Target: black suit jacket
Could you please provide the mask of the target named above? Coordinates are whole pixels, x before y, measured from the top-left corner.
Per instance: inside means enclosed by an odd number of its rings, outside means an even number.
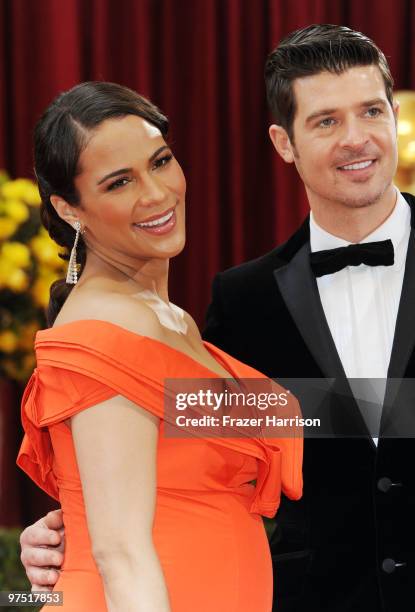
[[[357,438],[306,439],[304,449],[304,495],[298,503],[284,498],[277,516],[277,528],[271,542],[275,584],[274,609],[283,612],[380,612],[403,612],[414,609],[415,555],[415,470],[413,464],[415,445],[412,439],[382,438],[382,429],[377,450],[366,428],[351,393],[332,393],[324,408],[333,420],[333,427],[343,431],[348,422],[353,423],[353,431],[362,428],[362,435]],[[310,240],[308,218],[299,230],[284,244],[262,257],[217,275],[213,284],[213,299],[208,311],[204,338],[272,378],[336,378],[345,389],[349,386],[324,314],[316,282],[309,265]],[[411,231],[403,285],[388,376],[415,378],[415,197],[403,194],[411,208]],[[394,414],[382,415],[382,428],[393,423]]]

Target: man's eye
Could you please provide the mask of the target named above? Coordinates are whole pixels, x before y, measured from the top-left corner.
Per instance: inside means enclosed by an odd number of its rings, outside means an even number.
[[[153,165],[154,168],[159,168],[168,164],[173,157],[173,155],[172,154],[168,154],[155,160],[155,161]]]
[[[376,107],[372,107],[367,110],[367,115],[368,113],[369,117],[375,117],[379,116],[383,112],[380,108]]]
[[[335,120],[332,118],[326,118],[322,120],[318,123],[319,128],[320,127],[325,127],[323,128],[331,127],[334,123]]]
[[[125,185],[129,183],[130,182],[130,178],[126,177],[122,177],[118,179],[110,184],[107,189],[109,191],[116,189]]]

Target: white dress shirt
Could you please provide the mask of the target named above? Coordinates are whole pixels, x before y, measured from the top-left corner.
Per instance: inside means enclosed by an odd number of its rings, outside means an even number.
[[[403,196],[397,190],[397,200],[393,211],[383,224],[360,242],[364,243],[392,239],[395,257],[393,266],[349,266],[338,272],[317,278],[318,289],[327,322],[345,372],[350,381],[354,393],[363,413],[364,409],[360,399],[373,401],[375,395],[379,407],[375,411],[371,403],[371,414],[362,414],[367,421],[371,421],[370,430],[379,431],[380,420],[388,369],[389,365],[402,286],[410,231],[410,208]],[[310,218],[310,240],[312,252],[347,246],[351,243],[327,232],[317,224],[311,211]],[[352,379],[372,379],[360,382]]]

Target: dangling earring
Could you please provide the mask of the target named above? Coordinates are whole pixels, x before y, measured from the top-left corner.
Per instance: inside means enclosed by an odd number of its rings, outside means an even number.
[[[73,247],[71,251],[68,267],[66,279],[66,284],[76,284],[78,280],[78,273],[76,257],[77,253],[77,246],[79,238],[81,231],[81,225],[79,221],[76,221],[73,225],[74,230],[75,228],[76,234],[75,239]]]

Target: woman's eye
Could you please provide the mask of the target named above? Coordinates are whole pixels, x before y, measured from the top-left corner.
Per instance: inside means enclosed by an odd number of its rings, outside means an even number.
[[[168,154],[155,160],[153,167],[155,168],[159,168],[168,164],[173,157],[173,155],[172,154]]]
[[[131,179],[127,177],[121,177],[109,185],[107,189],[109,191],[116,189],[125,185],[129,183]]]

